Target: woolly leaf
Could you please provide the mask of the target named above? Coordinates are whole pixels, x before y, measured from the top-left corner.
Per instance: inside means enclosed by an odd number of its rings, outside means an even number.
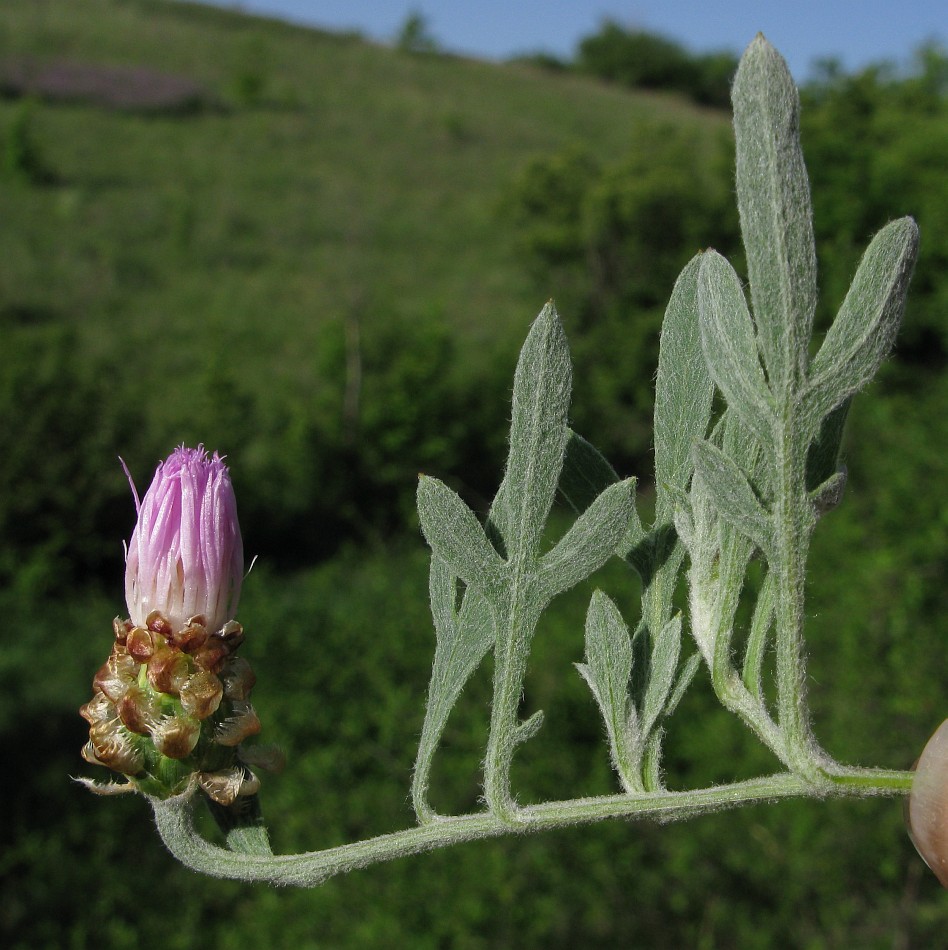
[[[586,619],[586,664],[577,664],[577,668],[589,686],[601,711],[609,739],[613,765],[626,783],[626,755],[629,743],[636,728],[636,713],[629,700],[628,689],[632,666],[632,646],[629,632],[616,606],[606,594],[597,590],[591,598]]]
[[[892,347],[901,319],[918,246],[918,229],[912,218],[902,218],[889,224],[875,236],[861,261],[849,291],[837,316],[812,362],[804,395],[804,403],[811,431],[815,433],[825,416],[869,382]]]
[[[603,565],[615,552],[621,540],[627,537],[630,523],[636,518],[634,502],[635,478],[616,483],[603,491],[574,523],[556,546],[540,560],[539,577],[542,589],[551,597],[575,585]]]
[[[514,379],[509,453],[503,488],[505,539],[509,556],[515,559],[536,552],[546,520],[553,502],[562,467],[568,432],[566,423],[571,389],[571,369],[568,345],[553,304],[548,302],[534,322],[521,351]]]
[[[468,586],[488,595],[498,590],[503,582],[505,564],[488,540],[484,531],[473,513],[457,494],[437,479],[422,475],[418,481],[417,502],[422,531],[429,545],[437,556],[447,564],[457,577],[461,578]]]
[[[569,430],[564,463],[559,489],[576,513],[583,513],[603,491],[620,480],[612,466],[593,445],[573,431]],[[619,542],[616,553],[622,558],[645,541],[646,535],[634,505],[627,532]]]
[[[456,610],[457,578],[444,562],[434,555],[431,560],[429,587],[432,615],[434,619],[437,640],[425,715],[417,755],[413,779],[412,794],[416,812],[421,820],[431,820],[435,815],[427,804],[426,793],[431,764],[449,715],[464,686],[493,643],[494,627],[487,601],[475,591],[469,590],[464,597],[460,611]]]
[[[690,448],[693,442],[705,436],[711,413],[713,385],[702,349],[697,297],[701,255],[696,255],[686,266],[675,283],[662,324],[656,387],[654,421],[656,501],[656,525],[672,521],[675,505],[672,491],[686,489],[693,470]]]
[[[640,710],[641,732],[643,736],[648,736],[663,713],[673,685],[680,655],[681,639],[681,614],[677,615],[668,621],[654,640],[649,666],[650,674]]]
[[[700,441],[693,446],[693,454],[697,473],[701,476],[704,488],[721,517],[751,540],[755,545],[766,553],[772,548],[772,528],[769,516],[762,508],[746,477],[735,462],[719,448],[707,441]]]
[[[698,285],[698,308],[703,352],[712,378],[724,395],[729,407],[740,416],[766,445],[772,440],[773,398],[767,385],[759,359],[754,328],[737,274],[722,256],[709,250],[702,257]]]
[[[736,152],[736,181],[739,213],[759,345],[770,384],[778,399],[794,390],[804,367],[817,297],[816,264],[809,185],[799,139],[799,96],[784,59],[759,33],[742,56],[732,90]]]

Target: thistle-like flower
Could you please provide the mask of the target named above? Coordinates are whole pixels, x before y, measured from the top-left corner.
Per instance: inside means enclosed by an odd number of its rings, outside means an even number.
[[[139,516],[126,552],[126,596],[130,619],[115,618],[112,654],[93,679],[93,699],[79,710],[90,725],[90,737],[82,753],[87,761],[112,768],[128,778],[126,785],[102,785],[84,779],[84,784],[99,793],[136,790],[163,798],[199,786],[218,804],[231,805],[237,796],[255,794],[259,782],[245,764],[253,751],[239,748],[244,739],[260,731],[260,723],[248,697],[256,679],[248,663],[234,654],[243,640],[243,627],[233,618],[243,578],[243,551],[234,494],[227,468],[216,453],[210,458],[202,446],[192,450],[181,445],[160,465],[142,501],[129,477]],[[274,761],[256,754],[255,763]]]

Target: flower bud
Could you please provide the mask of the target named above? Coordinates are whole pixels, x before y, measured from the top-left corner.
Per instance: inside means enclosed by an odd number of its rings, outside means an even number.
[[[235,614],[243,576],[243,549],[232,485],[226,465],[216,453],[211,458],[200,444],[195,450],[180,445],[157,469],[152,482],[141,502],[132,483],[138,515],[126,555],[126,599],[131,619],[137,627],[147,627],[150,615],[157,610],[175,632],[185,627],[189,618],[201,616],[208,631],[216,631]]]
[[[114,620],[112,653],[93,678],[93,697],[79,711],[89,724],[89,739],[82,753],[87,762],[108,767],[125,775],[126,785],[82,780],[95,793],[110,794],[136,790],[162,799],[200,787],[216,804],[227,807],[257,792],[260,783],[243,760],[243,740],[260,732],[260,721],[248,697],[256,679],[247,661],[234,655],[244,639],[243,627],[234,619],[243,573],[243,552],[234,496],[227,468],[216,454],[209,458],[202,445],[190,450],[182,446],[158,467],[153,481],[141,502],[132,484],[139,516],[126,554],[126,597],[131,618]],[[272,767],[277,761],[264,750],[248,750],[263,767]]]

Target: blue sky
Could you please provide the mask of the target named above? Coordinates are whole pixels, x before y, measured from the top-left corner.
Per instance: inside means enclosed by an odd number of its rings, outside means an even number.
[[[799,81],[807,77],[815,60],[835,56],[848,71],[884,59],[906,64],[917,46],[930,39],[945,42],[948,13],[944,0],[652,0],[398,0],[245,0],[239,3],[217,0],[222,5],[273,15],[334,30],[355,29],[372,39],[391,40],[412,10],[423,13],[438,44],[449,51],[499,59],[525,52],[543,51],[570,57],[579,39],[597,31],[604,17],[624,25],[667,35],[696,52],[727,48],[739,53],[759,30],[781,51]]]

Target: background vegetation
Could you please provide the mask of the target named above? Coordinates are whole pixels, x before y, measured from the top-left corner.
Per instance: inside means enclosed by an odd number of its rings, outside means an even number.
[[[0,617],[0,748],[5,766],[0,933],[8,947],[164,946],[411,947],[924,947],[937,945],[948,921],[948,903],[909,846],[897,802],[784,803],[668,826],[618,824],[470,845],[363,871],[310,892],[291,892],[198,879],[163,852],[140,800],[92,800],[67,777],[79,771],[85,723],[75,713],[109,647],[111,616],[123,610],[121,545],[134,513],[116,456],[122,454],[141,485],[174,443],[201,441],[230,454],[248,552],[259,555],[240,608],[266,736],[287,749],[287,773],[264,781],[264,803],[279,850],[317,848],[405,826],[412,818],[406,797],[433,643],[426,602],[426,555],[411,512],[417,471],[439,474],[482,508],[501,472],[513,361],[530,319],[555,294],[576,358],[575,424],[627,473],[649,482],[651,386],[660,316],[676,273],[699,247],[713,245],[741,262],[732,199],[728,118],[719,95],[694,91],[706,58],[608,24],[556,70],[465,61],[404,41],[397,49],[188,4],[132,0],[9,0],[0,7]],[[948,221],[948,61],[933,47],[908,68],[843,74],[830,66],[804,89],[804,145],[813,184],[825,322],[838,304],[869,235],[890,218],[910,212],[922,226],[922,249],[899,351],[853,413],[848,440],[849,496],[818,532],[809,595],[812,696],[818,733],[836,757],[859,763],[907,766],[945,714],[945,472]],[[538,634],[526,702],[547,711],[547,724],[516,762],[522,800],[613,788],[595,707],[570,663],[581,658],[585,589],[564,600]],[[670,784],[709,783],[773,766],[698,682],[676,716],[667,748]],[[488,662],[454,713],[433,788],[436,807],[463,809],[476,805],[490,673]],[[597,580],[630,606],[629,578],[614,567]],[[648,48],[652,73],[634,75]]]

